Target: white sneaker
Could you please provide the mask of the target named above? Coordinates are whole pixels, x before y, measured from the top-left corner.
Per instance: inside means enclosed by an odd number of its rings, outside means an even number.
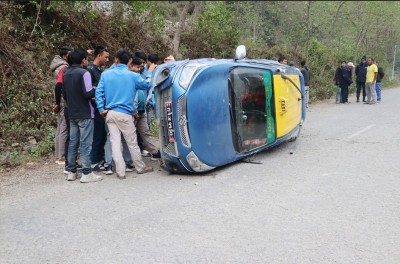
[[[102,176],[94,174],[92,171],[90,174],[85,175],[83,174],[80,180],[81,183],[85,183],[101,181],[103,178]]]
[[[77,176],[77,175],[76,171],[75,173],[71,172],[68,172],[67,179],[68,181],[72,181],[76,180]]]
[[[145,150],[142,150],[141,153],[142,156],[145,157],[150,157],[151,156],[149,152]]]

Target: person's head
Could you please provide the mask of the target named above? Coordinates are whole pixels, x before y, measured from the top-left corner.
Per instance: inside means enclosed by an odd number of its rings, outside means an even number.
[[[97,46],[94,51],[94,61],[97,66],[105,66],[109,60],[109,53],[107,48],[102,46]]]
[[[131,58],[131,56],[128,50],[122,48],[118,50],[115,55],[115,63],[118,64],[123,64],[127,65]]]
[[[368,65],[372,65],[374,63],[374,59],[373,58],[369,58],[368,61]]]
[[[304,60],[301,61],[301,65],[303,68],[306,64],[306,61]]]
[[[287,65],[288,63],[288,62],[285,56],[280,56],[278,60],[279,63]]]
[[[140,58],[143,63],[143,64],[147,62],[147,56],[145,52],[141,50],[139,50],[135,52],[134,55],[139,58]]]
[[[294,61],[290,61],[289,64],[289,66],[295,66],[295,65]]]
[[[164,63],[170,62],[174,62],[175,60],[175,58],[171,55],[170,55],[164,59]]]
[[[129,69],[134,72],[139,73],[140,73],[141,69],[141,65],[142,65],[141,59],[137,57],[134,55],[132,55],[132,58],[129,64],[128,65]]]
[[[365,64],[366,62],[366,56],[364,55],[361,60],[361,63]]]
[[[62,47],[61,49],[60,47],[59,53],[60,57],[64,59],[66,61],[67,61],[68,55],[72,50],[72,48],[68,47]]]
[[[159,58],[158,54],[149,54],[147,58],[147,65],[149,68],[150,64],[157,64],[160,59]]]
[[[71,51],[68,56],[69,63],[72,65],[73,64],[78,64],[82,67],[86,67],[88,64],[88,54],[86,50],[81,48],[76,48]]]
[[[341,67],[343,67],[347,66],[347,62],[346,61],[342,61],[341,63]]]
[[[346,65],[348,66],[351,71],[355,66],[352,62],[351,62],[350,62]]]

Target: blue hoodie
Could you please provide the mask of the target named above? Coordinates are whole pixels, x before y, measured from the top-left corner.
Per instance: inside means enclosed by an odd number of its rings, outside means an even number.
[[[152,87],[149,81],[144,79],[137,73],[131,72],[125,64],[117,64],[114,68],[104,71],[97,86],[95,94],[98,111],[102,112],[107,109],[127,114],[133,114],[134,108],[134,100],[137,89],[147,91]]]

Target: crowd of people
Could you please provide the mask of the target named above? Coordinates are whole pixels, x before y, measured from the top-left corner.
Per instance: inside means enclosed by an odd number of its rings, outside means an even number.
[[[370,105],[381,102],[381,82],[384,76],[383,68],[378,66],[378,61],[373,58],[367,60],[366,56],[363,56],[360,63],[356,66],[351,62],[342,61],[338,68],[336,69],[334,79],[335,85],[337,86],[336,93],[336,103],[350,104],[348,98],[349,92],[349,87],[353,82],[353,70],[355,66],[356,84],[356,103],[360,102],[360,96],[362,90],[362,102]]]
[[[61,48],[59,54],[55,56],[50,66],[55,81],[53,111],[58,115],[55,145],[56,163],[64,166],[65,180],[73,181],[79,178],[77,170],[80,166],[83,171],[79,181],[83,183],[101,181],[102,176],[92,171],[97,171],[106,174],[116,173],[119,179],[125,179],[127,171],[136,170],[139,174],[153,171],[152,167],[145,164],[142,157],[150,157],[155,160],[161,158],[159,150],[151,139],[149,130],[151,115],[155,107],[154,96],[150,89],[150,80],[152,72],[160,60],[157,54],[146,54],[141,50],[131,53],[125,49],[120,49],[116,52],[114,62],[111,67],[107,68],[110,55],[106,47],[98,46],[93,50],[75,49],[67,47]],[[172,55],[164,59],[164,63],[175,61]],[[87,60],[89,55],[93,55],[94,59],[91,63]],[[81,165],[77,163],[78,149]]]

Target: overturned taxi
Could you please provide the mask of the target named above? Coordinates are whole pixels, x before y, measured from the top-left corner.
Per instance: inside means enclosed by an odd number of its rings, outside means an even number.
[[[156,102],[156,116],[159,122],[159,133],[163,165],[164,169],[173,173],[189,173],[204,172],[243,159],[295,137],[305,119],[304,82],[301,72],[296,68],[280,64],[275,61],[260,59],[246,59],[245,46],[238,46],[235,59],[199,59],[179,61],[162,64],[155,69],[152,79]]]

